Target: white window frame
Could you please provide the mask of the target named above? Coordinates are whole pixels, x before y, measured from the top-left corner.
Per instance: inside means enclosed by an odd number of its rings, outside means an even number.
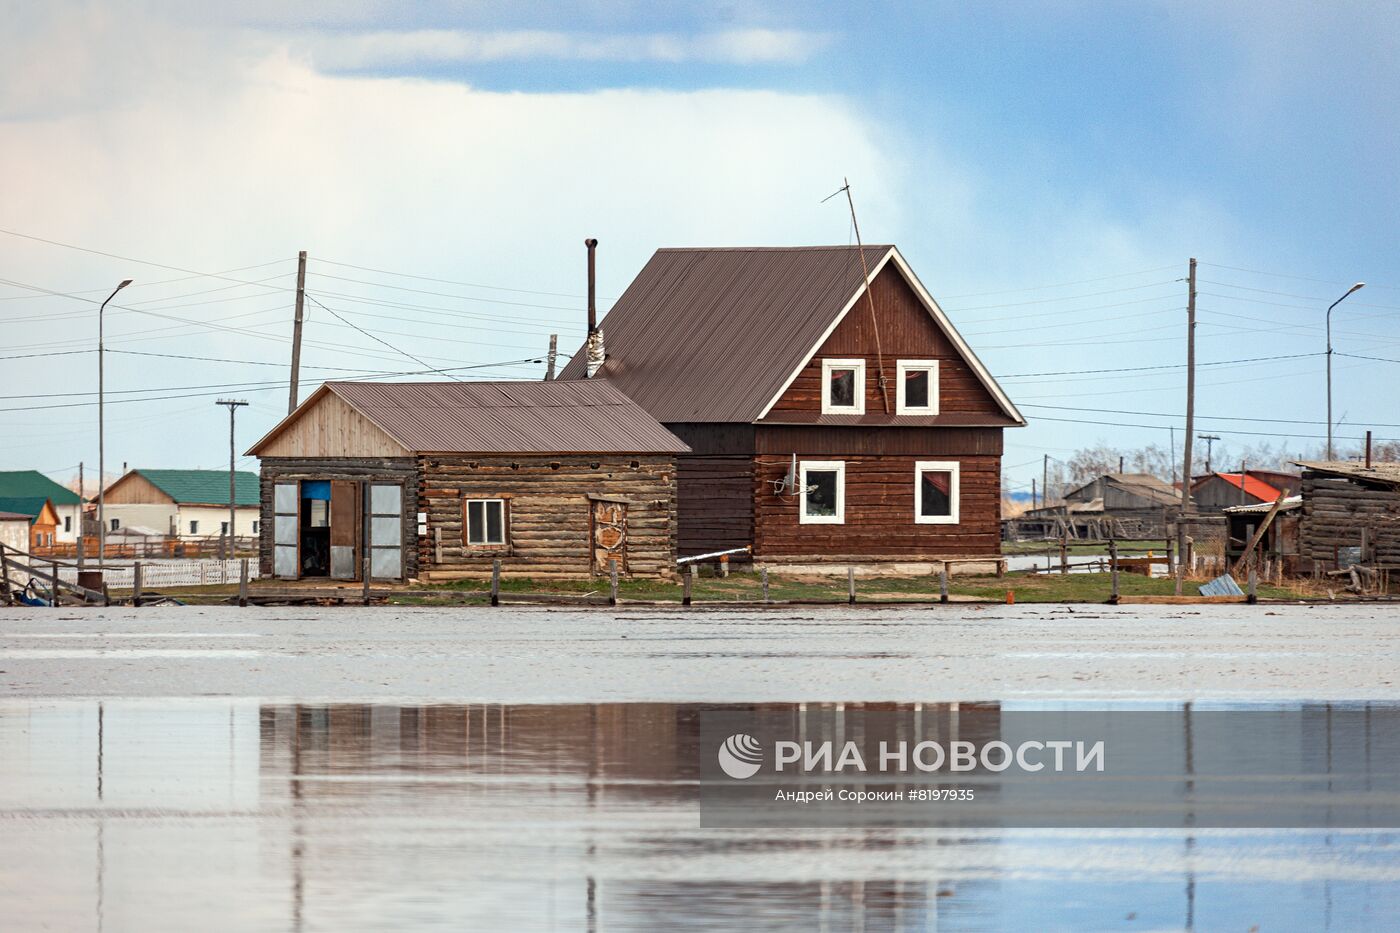
[[[915,465],[914,484],[914,518],[916,524],[946,524],[955,525],[960,523],[960,463],[956,461],[917,461]],[[950,472],[950,516],[927,516],[922,513],[923,473],[929,471]]]
[[[484,498],[468,497],[464,506],[465,518],[468,524],[467,535],[467,546],[471,548],[496,548],[505,547],[509,539],[509,529],[507,528],[508,512],[505,499],[500,497],[492,498]],[[489,529],[489,520],[486,513],[487,506],[492,503],[498,504],[501,512],[501,541],[491,541],[487,540]],[[470,508],[471,503],[483,503],[482,518],[483,524],[481,541],[471,541]]]
[[[939,414],[939,360],[897,360],[897,386],[896,413],[900,415],[924,415],[933,416]],[[907,405],[906,400],[906,372],[926,371],[929,375],[929,405],[921,407]]]
[[[841,461],[801,461],[799,465],[799,481],[801,492],[799,504],[799,524],[844,524],[846,498],[845,487],[845,463]],[[823,471],[834,471],[836,475],[836,514],[831,516],[810,516],[807,511],[808,479],[808,470]]]
[[[866,363],[864,359],[822,359],[821,410],[823,414],[852,414],[863,415],[865,411],[866,377]],[[851,369],[855,371],[854,406],[835,406],[831,405],[830,390],[831,371],[835,369]]]
[[[193,536],[198,534],[198,530],[199,524],[198,520],[189,520],[189,534]]]

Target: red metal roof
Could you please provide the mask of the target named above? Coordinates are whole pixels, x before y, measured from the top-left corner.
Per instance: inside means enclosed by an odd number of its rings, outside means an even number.
[[[565,382],[422,382],[418,383],[328,382],[251,450],[253,454],[317,401],[326,390],[335,394],[409,451],[420,453],[682,453],[690,449],[627,396],[604,379]]]
[[[1258,499],[1271,502],[1277,499],[1281,491],[1251,475],[1245,474],[1243,490]],[[1227,473],[1214,474],[1236,488],[1241,488],[1241,474]]]
[[[760,417],[865,287],[860,251],[852,246],[785,248],[710,248],[658,249],[599,325],[605,336],[606,362],[598,375],[610,379],[661,422],[754,422]],[[1000,399],[1012,424],[1024,421],[969,350],[965,355],[994,396]],[[899,256],[893,245],[865,245],[864,256],[873,276],[881,261]],[[560,380],[583,379],[586,355],[581,349],[561,371]],[[938,310],[939,323],[958,343],[961,339]]]

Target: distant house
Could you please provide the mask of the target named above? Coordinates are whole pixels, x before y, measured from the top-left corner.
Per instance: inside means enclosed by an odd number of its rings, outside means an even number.
[[[64,543],[75,542],[81,531],[83,500],[79,494],[35,470],[0,472],[0,498],[47,498],[54,508],[57,519],[55,533],[55,541]]]
[[[248,451],[261,459],[261,573],[282,578],[362,579],[366,556],[373,580],[446,580],[489,575],[497,559],[508,576],[583,577],[607,572],[614,562],[621,574],[662,577],[674,571],[676,456],[689,448],[608,381],[593,380],[586,383],[542,382],[376,383],[332,382],[322,386]]]
[[[1007,536],[1011,538],[1068,536],[1095,539],[1114,537],[1161,537],[1167,534],[1167,523],[1180,511],[1181,490],[1149,473],[1112,473],[1101,475],[1066,492],[1060,503],[1029,510],[1007,523]]]
[[[1261,471],[1247,470],[1244,474],[1217,472],[1194,478],[1192,485],[1192,497],[1198,510],[1204,512],[1218,512],[1227,507],[1274,502],[1281,495],[1294,495],[1300,490],[1301,476],[1275,471]]]
[[[218,539],[228,534],[230,486],[228,470],[132,469],[105,490],[105,515],[108,534],[134,524],[172,537]],[[258,474],[248,471],[237,471],[235,475],[235,537],[255,537],[259,531]]]
[[[0,497],[0,512],[22,516],[28,524],[27,550],[33,553],[42,552],[56,545],[59,520],[57,512],[48,497],[38,496],[29,497]]]
[[[679,552],[686,556],[751,546],[754,562],[820,569],[851,564],[923,566],[949,558],[994,563],[1000,560],[1001,461],[1004,429],[1024,425],[1024,418],[893,245],[856,247],[660,249],[655,253],[560,374],[560,380],[607,379],[692,448],[679,456]]]
[[[1363,463],[1298,461],[1302,469],[1302,494],[1303,512],[1300,539],[1302,556],[1321,569],[1339,569],[1346,564],[1361,563],[1391,570],[1400,569],[1400,463],[1390,462]]]

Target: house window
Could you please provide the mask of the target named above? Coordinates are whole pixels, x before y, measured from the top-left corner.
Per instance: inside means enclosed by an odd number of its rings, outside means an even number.
[[[258,520],[252,520],[252,534],[255,535],[259,534],[259,524],[260,524]]]
[[[229,531],[229,523],[225,521],[226,522],[221,522],[221,526],[220,535],[228,535]]]
[[[822,414],[863,414],[865,409],[865,361],[861,359],[825,359],[822,363]]]
[[[112,518],[110,521],[110,530],[115,531],[120,528],[120,519],[116,518]]]
[[[72,530],[72,516],[64,516],[64,532],[69,534]]]
[[[465,504],[466,514],[467,544],[473,546],[504,545],[506,540],[506,516],[505,501],[501,499],[483,499],[481,500],[467,500]]]
[[[801,503],[800,524],[844,524],[845,493],[844,488],[844,461],[805,461],[800,464]]]
[[[960,467],[956,461],[918,461],[915,466],[915,522],[922,524],[955,524],[959,523]]]
[[[897,364],[897,414],[936,415],[939,411],[938,386],[938,362],[934,360],[899,360]]]
[[[194,535],[198,533],[198,524],[199,524],[197,520],[193,520],[189,522],[189,534]]]

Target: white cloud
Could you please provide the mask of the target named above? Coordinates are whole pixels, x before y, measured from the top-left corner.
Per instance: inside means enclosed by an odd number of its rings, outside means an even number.
[[[687,35],[659,33],[627,35],[587,34],[540,30],[482,31],[433,29],[308,35],[299,40],[319,68],[330,71],[403,67],[432,64],[497,62],[511,60],[539,60],[613,62],[695,62],[741,64],[775,63],[788,64],[806,61],[829,41],[824,35],[794,30],[742,29]]]

